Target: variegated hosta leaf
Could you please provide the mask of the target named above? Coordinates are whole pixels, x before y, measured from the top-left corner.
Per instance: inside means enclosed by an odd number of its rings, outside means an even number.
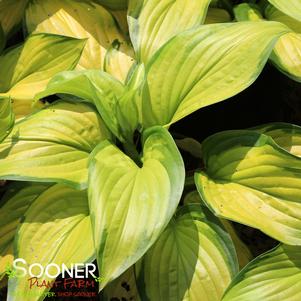
[[[142,124],[145,128],[155,124],[165,125],[173,123],[201,108],[228,98],[238,93],[250,85],[257,78],[266,62],[278,37],[288,31],[287,26],[274,22],[242,22],[231,24],[215,24],[203,26],[186,32],[175,37],[157,52],[146,68],[147,78],[143,93],[143,106],[142,110],[143,116]]]
[[[114,145],[109,142],[103,142],[92,152],[89,170],[89,201],[99,270],[103,280],[100,284],[102,289],[109,282],[115,279],[131,266],[145,253],[158,237],[173,215],[179,203],[184,183],[185,174],[182,158],[170,134],[164,129],[160,127],[153,127],[143,132],[143,148],[142,167],[139,166]]]
[[[235,250],[229,235],[224,229],[218,220],[204,207],[199,205],[191,204],[180,208],[172,219],[167,227],[156,242],[142,259],[142,266],[140,274],[138,278],[139,290],[142,300],[173,301],[180,301],[185,300],[194,301],[219,301],[228,285],[238,271],[238,265]]]
[[[141,301],[141,299],[138,292],[137,287],[135,272],[135,268],[136,267],[132,266],[119,277],[113,281],[108,284],[104,289],[103,291],[103,295],[104,301],[118,300]]]
[[[54,182],[63,182],[81,188],[86,187],[87,177],[87,162],[89,154],[99,142],[110,137],[109,133],[99,116],[90,106],[78,103],[58,102],[16,123],[12,131],[9,135],[0,145],[0,179],[9,179],[31,181]]]
[[[0,23],[2,27],[5,34],[5,35],[9,35],[16,27],[20,22],[21,24],[22,16],[23,18],[25,8],[28,2],[28,0],[1,0],[0,3]]]
[[[285,14],[281,11],[278,10],[278,9],[271,5],[268,5],[265,9],[265,16],[268,20],[275,21],[283,23],[293,30],[294,31],[298,33],[301,33],[301,21],[299,21]]]
[[[2,67],[0,73],[1,82],[0,83],[0,97],[9,96],[13,99],[33,99],[34,95],[45,88],[49,79],[57,73],[65,70],[74,68],[78,61],[86,40],[81,40],[67,37],[45,34],[37,34],[29,36],[25,44],[10,51],[0,57],[0,63]]]
[[[252,301],[256,300],[265,301],[299,301],[301,298],[301,291],[300,287],[301,281],[301,246],[293,246],[281,245],[276,248],[260,256],[248,264],[235,278],[227,290],[221,301]]]
[[[252,128],[252,129],[258,132],[272,137],[275,142],[281,147],[288,151],[294,155],[301,157],[301,127],[296,125],[285,123],[271,123]]]
[[[117,138],[121,141],[130,140],[138,124],[138,109],[135,101],[137,96],[135,87],[127,87],[110,75],[104,72],[95,70],[87,70],[85,71],[81,71],[63,72],[54,77],[49,83],[47,87],[43,92],[39,93],[36,97],[38,99],[51,95],[59,93],[64,93],[73,95],[82,99],[85,101],[93,103],[97,108],[108,127]]]
[[[205,170],[195,174],[195,181],[202,198],[217,215],[257,228],[276,239],[288,244],[301,245],[301,206],[300,202],[301,196],[301,158],[294,156],[276,144],[271,137],[252,131],[227,131],[216,134],[206,139],[202,144]]]
[[[11,101],[9,98],[5,98],[1,99],[0,97],[0,142],[8,135],[12,128],[14,124],[14,115],[12,109]]]
[[[49,187],[49,184],[41,183],[11,183],[8,187],[1,201],[3,204],[0,208],[0,279],[5,275],[6,267],[12,263],[14,257],[13,254],[13,241],[15,236],[15,232],[20,223],[21,219],[26,211],[34,200],[38,196]]]
[[[230,221],[229,221],[225,219],[220,219],[221,222],[228,233],[231,237],[233,243],[235,247],[236,252],[240,268],[243,268],[246,264],[250,262],[253,257],[249,249],[238,236],[235,229]],[[198,204],[203,203],[198,192],[196,191],[192,191],[186,195],[184,200],[184,204],[189,204],[193,203]]]
[[[133,52],[131,47],[117,28],[114,18],[106,9],[96,3],[84,1],[68,0],[36,0],[31,1],[26,11],[26,23],[29,32],[45,32],[64,35],[79,38],[88,38],[86,45],[78,65],[78,69],[99,69],[103,70],[104,66],[104,61],[107,50],[111,47],[112,43],[118,44],[115,55],[111,59],[116,66],[116,71],[113,67],[109,70],[111,74],[119,78],[125,79],[128,70],[133,62]],[[120,69],[124,72],[120,75]]]
[[[216,8],[209,8],[206,16],[205,23],[206,24],[222,23],[231,21],[231,17],[228,12],[224,9]]]
[[[301,4],[300,0],[288,0],[290,1],[284,0],[268,0],[271,4],[278,8],[279,10],[297,20],[301,21]]]
[[[35,263],[40,263],[45,269],[47,264],[54,263],[60,266],[64,263],[69,269],[72,263],[89,263],[95,258],[95,254],[87,196],[86,191],[78,191],[63,185],[57,184],[42,192],[35,200],[25,214],[25,216],[17,232],[15,240],[15,250],[17,258],[21,258],[26,260],[28,266]],[[22,301],[34,301],[43,300],[42,296],[46,289],[45,287],[39,287],[35,286],[30,289],[27,277],[20,277],[10,279],[8,286],[8,300],[12,301],[16,301],[20,300],[20,296],[15,292],[22,292]],[[52,281],[53,279],[44,274],[38,280]],[[57,269],[53,268],[48,272],[53,275],[57,274]],[[32,270],[39,275],[40,268]]]
[[[138,59],[143,62],[147,62],[155,52],[171,38],[177,34],[190,28],[200,25],[204,21],[210,1],[211,0],[129,0],[128,19],[130,34]]]
[[[96,2],[100,3],[100,4],[109,8],[113,10],[117,10],[126,9],[127,7],[127,0],[96,0]]]
[[[281,22],[285,24],[294,31],[282,36],[276,44],[273,52],[271,56],[271,61],[275,64],[277,68],[288,76],[297,81],[301,82],[301,20],[298,21],[286,15],[280,11],[269,5],[265,12],[266,16],[269,20]]]

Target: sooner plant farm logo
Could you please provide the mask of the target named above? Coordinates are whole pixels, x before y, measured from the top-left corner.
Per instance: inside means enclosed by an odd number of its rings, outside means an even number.
[[[70,267],[64,264],[59,265],[55,263],[50,263],[44,266],[39,263],[28,264],[26,260],[22,258],[18,258],[13,261],[13,264],[6,267],[6,274],[9,279],[18,278],[22,279],[26,281],[27,295],[31,293],[28,291],[34,290],[33,295],[38,295],[42,293],[37,291],[36,290],[49,290],[53,288],[60,289],[63,291],[54,293],[50,292],[43,293],[45,296],[52,297],[68,297],[72,296],[91,297],[96,296],[96,292],[71,292],[70,289],[85,290],[95,288],[97,283],[102,281],[101,277],[96,277],[96,265],[92,263],[74,263],[70,265]],[[22,296],[22,292],[14,292],[14,295],[18,295]],[[60,280],[56,280],[60,276]]]

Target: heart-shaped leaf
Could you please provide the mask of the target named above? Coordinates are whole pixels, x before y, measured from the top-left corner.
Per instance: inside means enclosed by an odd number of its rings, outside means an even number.
[[[142,259],[141,275],[138,276],[139,290],[143,300],[174,301],[180,301],[185,300],[194,301],[219,301],[225,290],[232,279],[238,271],[238,265],[235,250],[229,235],[224,229],[218,220],[205,207],[194,204],[181,207],[172,219],[167,227],[156,242]]]
[[[142,167],[137,166],[136,163],[110,142],[103,142],[92,152],[89,170],[89,200],[99,271],[103,279],[99,288],[103,288],[106,284],[120,275],[138,260],[154,242],[172,217],[179,203],[184,183],[185,172],[183,162],[179,152],[170,134],[164,129],[160,127],[153,127],[143,132],[143,148]]]
[[[205,171],[196,172],[195,181],[202,198],[217,215],[257,228],[278,240],[288,244],[301,245],[301,235],[301,158],[291,154],[275,143],[271,137],[252,131],[227,131],[216,134],[206,139],[202,144],[205,167]]]

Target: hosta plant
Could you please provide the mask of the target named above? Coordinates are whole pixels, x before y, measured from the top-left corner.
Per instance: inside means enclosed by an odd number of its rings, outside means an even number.
[[[2,196],[0,203],[0,285],[7,288],[7,300],[37,301],[45,299],[52,285],[29,286],[28,279],[16,273],[15,259],[22,259],[26,269],[38,264],[42,266],[53,265],[71,267],[76,263],[97,264],[98,300],[203,301],[298,301],[301,297],[301,131],[298,125],[276,122],[239,130],[222,131],[199,141],[186,137],[177,137],[171,130],[173,124],[180,124],[183,118],[205,107],[226,100],[247,88],[257,79],[266,64],[270,62],[297,83],[301,77],[301,1],[258,1],[162,0],[50,0],[1,0],[0,5],[0,174]],[[254,259],[252,254],[237,232],[237,223],[258,229],[278,242],[278,246]],[[53,278],[43,270],[37,278],[51,284]],[[200,131],[211,126],[199,119],[196,128]],[[192,170],[188,167],[192,160],[197,163]],[[24,40],[19,37],[21,31],[24,35]]]

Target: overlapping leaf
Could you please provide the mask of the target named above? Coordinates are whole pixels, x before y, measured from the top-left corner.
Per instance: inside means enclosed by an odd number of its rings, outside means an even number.
[[[249,249],[239,237],[236,232],[236,231],[231,222],[225,219],[220,219],[220,221],[230,236],[233,243],[234,244],[240,268],[243,268],[246,264],[250,262],[253,257]],[[204,204],[201,199],[198,192],[196,191],[192,191],[185,196],[184,200],[184,204]]]
[[[155,52],[171,38],[177,34],[190,28],[200,25],[204,21],[210,1],[211,0],[129,0],[128,19],[131,39],[135,49],[138,59],[143,62],[148,61]]]
[[[41,34],[37,34],[29,37],[23,46],[17,47],[0,57],[0,62],[2,66],[0,76],[1,76],[0,89],[2,93],[0,96],[9,96],[15,99],[33,99],[34,95],[44,89],[47,83],[52,76],[61,71],[68,69],[72,69],[77,63],[81,54],[85,41],[77,39],[55,35]]]
[[[298,246],[292,246],[280,245],[280,246],[271,251],[260,256],[246,266],[246,268],[241,271],[233,281],[221,301],[251,301],[255,300],[270,301],[298,301],[301,297],[300,282],[301,284],[301,248]]]
[[[160,127],[153,127],[143,133],[143,148],[142,167],[139,166],[115,146],[107,141],[102,143],[92,152],[89,173],[89,197],[90,207],[99,271],[103,278],[101,288],[120,275],[138,260],[154,242],[171,218],[178,205],[184,185],[184,167],[182,159],[172,138],[166,130]]]
[[[0,97],[0,142],[8,135],[14,124],[14,114],[12,110],[11,100],[9,98],[5,98],[1,99]]]
[[[87,178],[87,162],[89,154],[99,142],[110,137],[109,133],[99,116],[90,106],[83,104],[74,104],[66,102],[58,102],[16,123],[11,133],[0,145],[0,179],[12,179],[30,181],[64,182],[77,187],[82,187],[86,186]]]
[[[281,147],[293,154],[297,156],[301,157],[301,127],[296,125],[285,123],[271,123],[252,128],[257,132],[267,135],[273,138],[274,141]]]
[[[205,167],[205,171],[196,172],[195,179],[199,192],[208,205],[217,215],[257,228],[271,236],[285,243],[299,245],[301,244],[301,206],[300,202],[301,192],[301,159],[287,152],[273,141],[271,137],[252,131],[226,131],[207,138],[202,144]]]
[[[283,0],[268,0],[270,3],[286,14],[297,20],[301,21],[301,2],[298,0],[289,0],[291,1]]]
[[[42,192],[35,200],[25,214],[25,217],[18,231],[15,240],[16,256],[26,260],[28,266],[34,263],[39,263],[45,268],[47,264],[54,263],[60,266],[64,263],[67,267],[71,268],[71,264],[76,263],[87,263],[92,261],[95,257],[95,251],[94,246],[86,191],[78,191],[60,184],[57,184]],[[20,300],[20,296],[17,292],[22,292],[22,301],[36,301],[41,300],[46,287],[39,287],[35,286],[30,288],[28,281],[28,276],[9,279],[8,300],[14,301]],[[55,280],[44,274],[38,279],[48,281]],[[57,271],[55,268],[49,272],[56,275]]]
[[[279,23],[265,22],[242,22],[234,24],[228,24],[208,25],[188,31],[175,37],[158,51],[146,68],[147,78],[143,93],[142,124],[146,127],[156,124],[164,125],[173,123],[195,111],[201,108],[228,98],[243,90],[257,78],[268,58],[277,38],[288,31],[287,27]]]
[[[7,266],[11,264],[14,257],[13,252],[13,242],[15,235],[16,230],[20,223],[21,219],[26,211],[34,200],[44,191],[49,187],[49,184],[41,183],[22,183],[18,184],[14,183],[9,185],[1,201],[3,204],[0,208],[0,279],[3,277]]]
[[[206,208],[199,205],[185,205],[180,209],[156,242],[143,258],[142,263],[141,274],[138,279],[140,285],[139,290],[143,300],[174,301],[188,300],[219,301],[224,292],[231,280],[238,271],[238,267],[235,250],[230,237],[219,222]]]
[[[107,73],[95,70],[88,70],[86,71],[80,71],[64,72],[59,74],[52,79],[45,90],[37,95],[36,98],[39,99],[51,95],[61,93],[69,94],[80,98],[84,101],[94,104],[97,108],[108,127],[117,138],[121,141],[131,141],[133,132],[134,132],[138,124],[138,109],[136,103],[136,98],[137,96],[135,87],[126,86]]]
[[[209,8],[207,13],[206,18],[204,23],[207,24],[220,23],[229,22],[231,21],[231,17],[228,12],[224,9],[216,8]]]
[[[114,18],[107,10],[97,3],[85,1],[67,0],[36,0],[31,1],[26,11],[26,21],[28,32],[45,32],[64,35],[79,38],[87,38],[88,40],[78,65],[78,69],[104,69],[105,57],[107,51],[113,43],[115,47],[115,55],[110,57],[115,68],[110,68],[108,71],[120,79],[125,79],[129,68],[133,63],[133,53],[131,47],[117,28]]]
[[[283,72],[290,77],[297,81],[301,81],[301,20],[299,21],[292,18],[271,6],[268,6],[265,11],[265,15],[267,19],[284,23],[293,31],[281,37],[275,46],[274,50],[272,54],[271,59],[276,66]]]

